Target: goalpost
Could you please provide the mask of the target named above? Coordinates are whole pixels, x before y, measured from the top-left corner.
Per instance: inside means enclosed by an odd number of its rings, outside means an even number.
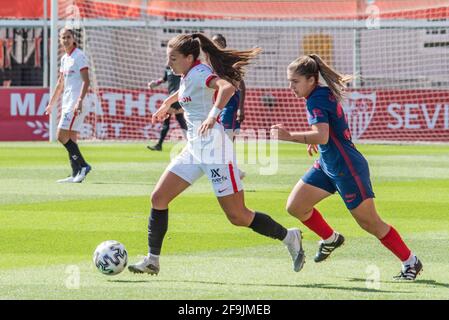
[[[443,1],[398,1],[402,5],[396,7],[388,1],[312,1],[305,0],[287,1],[125,1],[113,0],[79,1],[59,0],[59,28],[68,22],[78,23],[78,41],[90,60],[91,91],[83,104],[89,111],[81,135],[81,139],[116,140],[140,140],[157,139],[161,124],[151,125],[151,115],[158,107],[167,94],[164,86],[154,90],[147,89],[147,83],[162,76],[165,65],[167,40],[180,33],[203,32],[210,36],[219,32],[226,37],[229,48],[245,49],[257,46],[262,48],[263,52],[248,69],[245,81],[247,88],[245,107],[246,118],[242,126],[243,130],[269,129],[272,124],[283,123],[291,130],[305,130],[307,126],[304,101],[295,98],[288,88],[285,69],[291,61],[303,54],[317,53],[339,72],[359,75],[351,85],[343,105],[354,139],[358,141],[424,142],[449,142],[449,5]],[[177,139],[182,137],[180,130],[171,130],[168,138]],[[173,120],[172,127],[177,129],[177,123]],[[58,63],[63,51],[59,50]]]

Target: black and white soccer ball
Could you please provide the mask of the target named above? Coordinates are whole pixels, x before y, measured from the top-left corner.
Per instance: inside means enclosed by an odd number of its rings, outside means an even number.
[[[124,245],[117,241],[113,240],[109,240],[103,242],[98,245],[94,252],[93,261],[97,269],[102,273],[106,275],[114,275],[118,274],[124,270],[127,265],[128,260],[128,256],[127,251]]]

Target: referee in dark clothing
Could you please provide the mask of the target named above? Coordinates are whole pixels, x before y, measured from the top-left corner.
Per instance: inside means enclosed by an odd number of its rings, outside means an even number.
[[[175,75],[171,69],[171,68],[167,66],[163,77],[157,80],[154,80],[147,84],[150,89],[153,89],[166,82],[168,83],[168,88],[169,96],[175,92],[179,89],[180,81],[180,76]],[[163,142],[170,128],[171,113],[168,118],[164,121],[160,135],[159,141],[156,145],[152,146],[148,145],[147,148],[154,151],[161,151]],[[186,131],[187,129],[187,125],[184,117],[183,112],[175,112],[175,116],[181,128]],[[176,102],[171,105],[172,109],[179,111],[181,108],[180,103]]]

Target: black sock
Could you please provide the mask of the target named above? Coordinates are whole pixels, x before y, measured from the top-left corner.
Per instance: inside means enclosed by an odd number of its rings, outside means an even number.
[[[72,170],[72,177],[75,177],[78,173],[81,168],[78,165],[72,158],[69,152],[69,158]]]
[[[149,253],[156,255],[160,255],[163,240],[168,228],[168,209],[160,210],[152,208],[148,226],[148,237]]]
[[[81,153],[77,144],[70,139],[69,140],[64,146],[67,150],[68,151],[71,158],[72,159],[74,160],[79,167],[86,167],[87,165]]]
[[[160,138],[157,144],[157,145],[162,146],[162,144],[169,130],[170,126],[170,117],[169,117],[164,121],[160,135]]]
[[[269,216],[263,213],[255,212],[255,216],[249,228],[258,233],[281,241],[286,238],[287,233],[287,229],[275,221]]]
[[[181,129],[186,130],[187,130],[187,126],[186,121],[183,114],[181,112],[180,114],[176,114],[176,118],[181,128]]]

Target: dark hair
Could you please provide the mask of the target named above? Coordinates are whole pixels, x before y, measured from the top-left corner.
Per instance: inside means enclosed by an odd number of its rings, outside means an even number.
[[[220,47],[224,49],[225,48],[227,47],[227,43],[225,38],[221,33],[220,35],[219,33],[212,36],[212,39],[214,43],[218,43]]]
[[[244,76],[245,72],[245,66],[249,64],[251,60],[257,56],[261,51],[260,47],[249,50],[240,51],[228,49],[221,49],[211,40],[206,36],[200,33],[193,33],[195,34],[179,35],[171,39],[168,43],[168,47],[176,50],[185,56],[192,55],[195,61],[199,56],[201,50],[208,55],[211,64],[214,71],[219,77],[228,81],[232,84],[237,87]]]
[[[69,32],[72,36],[74,40],[74,46],[77,47],[76,36],[75,37],[75,32],[72,28],[68,27],[63,27],[65,28],[61,29],[60,33]]]
[[[352,75],[341,74],[333,69],[321,59],[321,57],[316,54],[312,54],[300,57],[295,60],[287,67],[289,71],[305,76],[308,80],[311,76],[315,78],[316,82],[318,82],[320,73],[331,91],[338,101],[342,101],[344,98],[346,86],[346,83],[352,80],[355,77]]]

